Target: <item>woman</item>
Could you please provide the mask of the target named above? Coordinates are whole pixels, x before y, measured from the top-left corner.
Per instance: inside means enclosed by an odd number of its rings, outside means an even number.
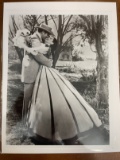
[[[83,98],[79,93],[72,85],[72,84],[61,75],[60,75],[58,71],[52,68],[48,67],[44,65],[40,65],[39,69],[34,85],[33,89],[32,98],[30,99],[27,111],[27,125],[31,134],[31,136],[35,138],[36,136],[37,143],[39,140],[39,144],[75,144],[76,140],[79,138],[81,142],[79,143],[82,144],[82,138],[87,135],[93,130],[102,126],[102,124],[98,116],[94,110]],[[47,32],[45,33],[49,35],[51,33],[45,30],[44,31],[44,27],[38,27],[38,31],[39,37],[38,36],[36,37],[37,43],[33,43],[32,40],[32,48],[31,53],[35,55],[36,51],[39,56],[41,43],[45,41],[38,40],[40,36],[41,38],[42,32]],[[34,48],[39,47],[36,49]]]

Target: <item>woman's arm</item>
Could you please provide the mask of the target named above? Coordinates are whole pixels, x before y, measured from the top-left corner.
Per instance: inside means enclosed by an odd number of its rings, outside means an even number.
[[[52,67],[52,61],[47,58],[42,54],[37,54],[39,55],[34,56],[36,55],[32,55],[35,60],[39,63],[48,67]]]
[[[39,47],[37,47],[31,48],[30,44],[28,47],[26,43],[20,43],[21,46],[20,47],[24,49],[24,53],[26,54],[27,52],[28,56],[30,53],[32,57],[39,63],[48,67],[51,67],[52,66],[52,62],[47,58],[42,54],[46,54],[48,52],[49,48],[50,47],[45,47],[45,45],[41,43]],[[30,42],[31,41],[29,37],[28,38],[26,41],[26,42]]]
[[[26,46],[24,46],[24,48],[27,52],[27,54],[31,54],[34,59],[39,63],[48,67],[51,67],[52,65],[52,61],[47,58],[43,55],[43,51],[45,55],[46,52],[47,53],[49,48],[47,46],[46,48],[40,47],[42,48],[38,47],[34,48],[30,48]],[[38,49],[40,50],[37,50]]]
[[[31,48],[26,46],[24,46],[24,49],[28,52],[33,55],[43,54],[47,54],[48,50],[49,52],[49,47],[47,47],[43,44],[42,45],[41,43],[39,47],[35,47]]]

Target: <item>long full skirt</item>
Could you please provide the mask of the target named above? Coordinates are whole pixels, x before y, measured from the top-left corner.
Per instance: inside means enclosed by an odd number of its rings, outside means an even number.
[[[62,76],[57,70],[43,66],[40,66],[40,67],[35,83],[32,98],[30,102],[27,118],[28,126],[32,131],[35,134],[46,139],[51,140],[65,141],[76,138],[83,135],[85,132],[90,130],[95,127],[99,127],[101,126],[101,122],[97,114],[94,110],[83,98],[80,94],[67,79]]]

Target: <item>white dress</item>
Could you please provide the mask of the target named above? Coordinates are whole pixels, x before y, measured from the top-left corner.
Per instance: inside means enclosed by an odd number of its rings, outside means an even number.
[[[102,125],[100,120],[97,114],[94,110],[83,98],[79,93],[68,80],[67,80],[61,75],[60,75],[58,71],[52,68],[49,68],[44,66],[40,66],[38,75],[37,76],[30,105],[29,107],[27,119],[29,129],[31,129],[33,133],[34,133],[39,136],[49,140],[64,141],[62,142],[68,141],[72,139],[76,139],[81,136],[83,136],[85,132],[90,130],[94,128],[95,127],[99,127]]]

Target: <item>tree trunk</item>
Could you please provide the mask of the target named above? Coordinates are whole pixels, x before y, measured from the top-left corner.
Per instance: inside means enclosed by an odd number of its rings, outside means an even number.
[[[53,68],[55,68],[56,64],[60,54],[62,46],[63,36],[62,34],[58,34],[57,46],[56,49],[53,60]]]
[[[60,54],[61,47],[59,46],[58,46],[55,52],[53,59],[53,68],[55,68],[56,64]]]
[[[63,16],[59,15],[58,24],[58,31],[57,44],[56,50],[54,55],[53,62],[53,68],[55,68],[57,61],[58,60],[61,49],[62,45],[63,37],[62,22],[62,17]]]
[[[97,40],[96,47],[98,55],[97,56],[97,73],[96,88],[96,102],[97,102],[96,104],[97,108],[107,108],[108,106],[108,59],[104,53],[103,52],[101,48],[101,41]]]

